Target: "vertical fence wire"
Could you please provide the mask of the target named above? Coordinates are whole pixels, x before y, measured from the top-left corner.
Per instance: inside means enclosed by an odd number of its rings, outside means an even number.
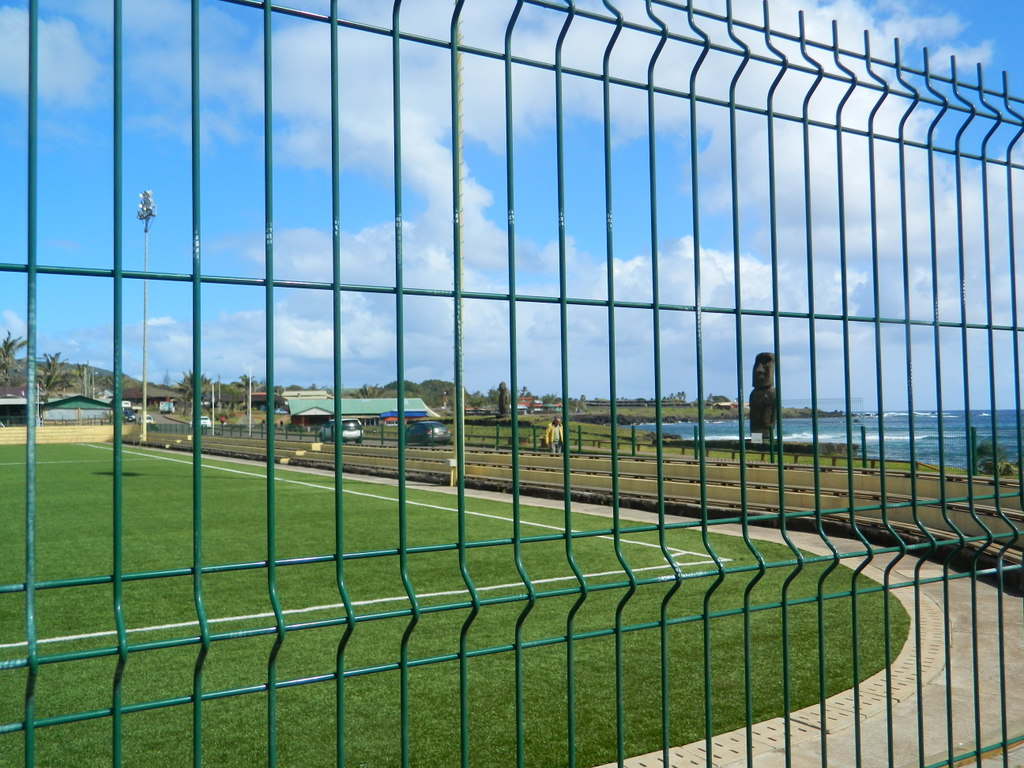
[[[409,572],[408,506],[406,475],[406,434],[401,427],[405,422],[405,304],[403,219],[402,108],[402,87],[400,15],[402,0],[395,0],[392,10],[392,60],[393,168],[395,231],[395,347],[397,373],[398,415],[397,445],[398,453],[398,543],[400,572],[404,590],[410,605],[410,616],[402,635],[399,661],[400,683],[400,757],[402,766],[409,766],[411,761],[409,706],[410,702],[409,657],[409,645],[420,618],[420,606]]]
[[[1013,153],[1024,134],[1024,115],[1015,111],[1010,102],[1009,76],[1004,70],[1002,79],[1003,101],[1004,108],[1021,126],[1008,144],[1005,151],[1006,167],[1007,245],[1011,324],[1013,328],[1019,327],[1017,296],[1016,250],[1014,216]],[[1015,464],[1019,478],[1024,467],[1024,443],[1022,439],[1022,419],[1020,373],[1020,345],[1019,333],[1014,332],[1011,336],[1014,380],[1018,385],[1014,387],[1015,431],[1017,460]],[[997,625],[1000,638],[1011,643],[1019,640],[1016,633],[1008,633],[1005,618],[1005,601],[1004,597],[1006,556],[1021,541],[1019,532],[1015,527],[1011,537],[1005,540],[998,556],[998,583],[1000,587],[997,605]],[[1005,645],[1001,641],[999,648],[1000,689],[1003,696],[1001,703],[1001,723],[1002,753],[1004,761],[1008,761],[1008,748],[1010,736],[1006,691],[1002,680],[1008,670]],[[1018,500],[1022,489],[1018,482]],[[1012,494],[1007,504],[1013,504]]]
[[[700,70],[707,59],[711,44],[710,36],[696,23],[693,6],[688,4],[686,19],[688,26],[702,43],[701,50],[689,72],[689,156],[691,171],[691,202],[692,244],[694,268],[695,342],[696,375],[698,399],[698,422],[697,426],[698,444],[704,445],[704,353],[701,266],[701,242],[700,174],[696,85]],[[702,641],[704,686],[704,733],[707,764],[710,768],[713,760],[712,740],[714,733],[713,688],[711,656],[712,646],[711,601],[713,595],[724,579],[724,570],[711,542],[707,489],[707,453],[702,449],[699,454],[701,536],[703,545],[715,562],[717,576],[705,590],[703,597]]]
[[[1019,141],[1024,135],[1024,115],[1014,109],[1011,103],[1009,81],[1009,75],[1004,70],[1002,78],[1004,110],[1013,117],[1020,127],[1012,139],[1008,142],[1006,152],[1006,169],[1007,241],[1009,282],[1011,303],[1011,327],[1018,328],[1019,317],[1017,300],[1016,239],[1016,228],[1014,218],[1013,156]],[[1018,382],[1018,386],[1014,388],[1015,424],[1016,449],[1017,457],[1016,465],[1018,477],[1024,472],[1024,423],[1022,417],[1020,375],[1020,343],[1019,334],[1013,332],[1012,337],[1014,381]],[[1024,501],[1024,488],[1019,487],[1020,498]]]
[[[1000,488],[999,435],[997,427],[997,411],[995,349],[995,337],[993,324],[992,258],[989,178],[988,169],[990,164],[989,151],[990,141],[1002,125],[1003,115],[988,104],[985,96],[983,66],[978,62],[976,71],[978,91],[977,95],[978,101],[988,112],[989,128],[981,142],[981,159],[979,165],[981,189],[981,240],[985,282],[986,360],[988,366],[991,436],[991,471],[994,488],[994,506],[996,515],[1003,518]],[[980,629],[977,584],[977,578],[971,580],[972,670],[976,720],[974,730],[975,743],[980,747],[982,743],[981,692],[981,651],[979,647],[977,633]],[[976,548],[971,564],[972,572],[976,572],[980,564],[979,560],[993,544],[993,532],[979,514],[974,514],[975,522],[982,530],[985,541],[981,547]],[[1000,685],[1000,699],[1004,692]]]
[[[897,38],[894,42],[894,75],[900,86],[911,95],[910,103],[900,119],[898,131],[899,207],[900,217],[900,247],[902,266],[904,324],[903,329],[904,357],[908,411],[912,415],[916,412],[911,315],[910,235],[908,219],[907,138],[907,123],[920,103],[921,93],[906,79],[902,64],[902,51],[900,42]],[[917,503],[918,477],[915,420],[912,416],[909,423],[910,455],[911,466],[910,479],[912,517],[917,530],[924,536],[930,549],[934,551],[934,539],[922,524]],[[922,633],[920,621],[914,621],[913,632],[916,678],[914,691],[918,701],[922,700],[921,669],[922,665]],[[920,568],[915,567],[913,584],[913,601],[915,616],[919,616],[922,606]],[[916,713],[916,744],[919,754],[924,754],[924,714],[921,706]],[[887,711],[890,752],[893,747],[893,707],[889,706]],[[888,694],[892,696],[892,674],[887,672],[886,681]],[[892,652],[887,644],[887,654]]]
[[[979,113],[973,101],[966,98],[960,91],[956,56],[950,56],[950,64],[952,97],[966,109],[966,115],[957,131],[954,143],[954,169],[955,173],[957,274],[959,289],[959,322],[960,353],[963,369],[962,383],[965,408],[965,430],[971,435],[973,428],[971,374],[969,334],[968,293],[967,282],[968,278],[966,234],[967,221],[964,206],[965,164],[963,140],[965,135]],[[977,466],[977,446],[972,438],[971,443],[972,456],[967,481],[968,506],[972,520],[977,523],[975,474]],[[977,604],[976,579],[970,579],[970,609],[972,626],[977,628]],[[980,734],[978,687],[977,676],[972,680],[975,734]],[[977,662],[977,638],[972,636],[972,664]],[[972,558],[971,567],[973,571],[976,567],[976,558]],[[982,198],[986,192],[982,189]]]
[[[480,611],[480,599],[468,566],[467,551],[465,462],[466,458],[465,386],[464,381],[463,230],[464,226],[462,192],[463,178],[462,75],[460,18],[465,0],[457,0],[451,17],[450,28],[450,55],[452,126],[453,263],[453,326],[456,446],[455,469],[457,482],[458,556],[460,576],[471,600],[471,608],[462,624],[459,637],[459,698],[460,754],[461,764],[466,768],[470,763],[470,708],[469,687],[470,683],[468,634]]]
[[[342,392],[342,277],[341,230],[342,225],[341,202],[341,114],[339,26],[338,0],[331,0],[330,19],[331,164],[332,264],[332,379],[335,392]],[[334,439],[335,443],[333,471],[336,479],[334,493],[334,544],[335,578],[338,594],[344,609],[344,623],[336,652],[335,674],[336,678],[335,703],[335,759],[338,766],[346,765],[347,721],[346,712],[345,669],[346,651],[355,627],[355,612],[346,582],[344,554],[346,550],[343,464],[344,442],[340,437],[343,417],[342,398],[336,397],[334,401]]]
[[[668,27],[653,13],[652,2],[648,0],[645,8],[648,18],[657,25],[660,35],[647,67],[647,109],[648,171],[651,243],[652,333],[654,368],[655,414],[655,449],[658,468],[656,480],[658,491],[659,544],[663,557],[673,572],[674,582],[661,601],[659,616],[659,640],[661,727],[661,760],[667,764],[671,747],[670,730],[672,726],[670,664],[671,647],[669,629],[670,604],[683,583],[681,569],[669,549],[666,538],[664,497],[665,477],[663,469],[664,448],[663,441],[664,434],[661,415],[662,386],[661,373],[661,327],[658,210],[657,145],[657,127],[655,107],[655,69],[668,41]],[[617,425],[617,408],[611,422]]]
[[[514,725],[517,768],[525,766],[526,724],[524,637],[524,624],[536,604],[537,593],[523,560],[522,503],[520,491],[520,434],[518,396],[519,391],[518,338],[518,305],[515,212],[516,204],[512,45],[513,32],[524,5],[524,0],[518,0],[505,28],[503,59],[504,144],[507,212],[506,237],[508,255],[507,272],[509,300],[508,306],[509,370],[510,395],[509,402],[511,421],[512,520],[513,558],[517,576],[523,583],[527,597],[515,620],[513,647],[514,659]]]
[[[203,228],[202,209],[202,125],[200,103],[201,93],[200,40],[201,0],[192,0],[190,9],[189,62],[189,93],[191,184],[191,299],[193,303],[193,365],[192,370],[194,381],[185,383],[193,388],[193,435],[196,451],[193,455],[191,498],[191,585],[197,619],[199,623],[200,645],[193,671],[193,711],[191,715],[191,758],[194,768],[201,768],[203,761],[203,683],[207,660],[210,650],[210,627],[207,617],[203,580],[204,551],[203,546],[203,483],[202,464],[199,458],[203,442],[203,430],[195,428],[200,410],[196,408],[195,377],[203,370],[202,321]]]
[[[612,425],[618,425],[617,391],[614,239],[613,232],[613,150],[611,124],[613,115],[610,83],[611,57],[622,32],[624,18],[615,6],[605,0],[604,7],[615,16],[615,26],[605,47],[602,63],[602,97],[605,236],[608,368],[610,409],[609,416]],[[611,504],[615,557],[630,584],[616,605],[614,628],[615,706],[616,720],[615,749],[617,761],[621,762],[626,758],[626,708],[623,669],[625,658],[623,630],[625,608],[636,592],[636,578],[622,550],[622,526],[618,477],[619,471],[619,448],[617,440],[612,440],[610,445],[611,463]],[[656,400],[661,400],[656,363],[655,379]],[[654,325],[656,336],[658,326],[656,293],[655,294]],[[655,272],[652,281],[653,290],[657,291],[657,277]],[[652,256],[652,263],[656,263],[656,251]],[[656,197],[652,194],[652,211]],[[647,129],[653,134],[653,123]]]
[[[193,324],[192,372],[193,378],[202,370],[201,297],[202,282],[201,153],[201,132],[200,85],[201,81],[200,58],[200,0],[192,0],[190,12],[190,85],[191,235],[190,239],[192,275],[191,288]],[[194,428],[199,410],[195,406],[194,382],[185,382],[193,388],[193,425],[192,432],[195,450],[192,469],[192,530],[191,534],[192,556],[192,598],[199,627],[200,645],[193,668],[192,691],[192,768],[200,768],[203,763],[203,686],[205,667],[211,645],[211,640],[203,586],[204,552],[202,490],[202,465],[199,459],[202,443],[202,430]]]
[[[569,323],[568,248],[566,231],[565,184],[564,95],[563,53],[565,41],[575,17],[576,8],[573,0],[565,0],[565,18],[559,30],[554,53],[556,184],[557,189],[559,350],[560,390],[562,397],[562,428],[561,445],[564,557],[578,585],[578,596],[566,616],[566,674],[567,762],[575,765],[577,744],[576,723],[577,708],[576,695],[577,688],[575,619],[588,597],[588,584],[576,559],[572,529],[572,499],[569,431]]]
[[[266,440],[266,539],[267,599],[274,614],[275,636],[267,658],[267,760],[270,768],[277,764],[279,727],[278,718],[278,658],[286,636],[286,627],[278,591],[276,480],[276,445],[275,314],[274,182],[273,39],[273,8],[266,2],[263,8],[263,128],[265,260],[265,335],[267,412],[268,424]]]
[[[732,248],[734,279],[736,380],[737,402],[744,402],[745,387],[744,380],[743,313],[741,222],[739,142],[737,120],[737,91],[741,77],[751,59],[751,49],[735,32],[732,0],[727,0],[726,7],[728,37],[742,53],[742,58],[732,78],[729,89],[730,199],[732,214]],[[744,589],[743,604],[744,707],[746,736],[746,756],[748,763],[753,762],[755,711],[754,701],[752,621],[751,608],[753,591],[766,572],[764,559],[750,535],[748,515],[741,515],[741,527],[744,543],[757,564],[757,570]],[[743,423],[741,419],[738,426],[740,502],[741,509],[748,508],[747,465],[746,441],[744,437]]]
[[[942,370],[939,275],[938,216],[936,199],[935,134],[940,122],[949,109],[950,102],[932,83],[931,79],[929,51],[925,48],[924,56],[925,86],[932,95],[941,100],[941,107],[933,119],[928,130],[929,197],[930,252],[932,271],[933,331],[937,411],[939,434],[943,436],[944,407],[941,384]],[[946,722],[946,754],[953,754],[953,708],[951,691],[947,690],[944,700],[944,714]],[[943,606],[947,608],[950,604],[949,581],[951,561],[954,555],[954,548],[949,548],[943,562]],[[948,687],[952,682],[950,630],[947,626],[944,630],[944,648],[945,674]],[[951,522],[946,501],[945,483],[941,483],[940,502],[945,521],[957,532],[961,546],[965,542],[962,532]],[[938,447],[940,476],[945,474],[945,440],[940,438]]]
[[[37,617],[37,567],[36,482],[37,478],[36,419],[38,404],[36,365],[29,363],[26,368],[25,532],[25,628],[27,672],[24,697],[24,758],[26,765],[34,764],[36,741],[36,692],[39,673],[39,657]],[[30,0],[28,10],[28,30],[27,51],[28,55],[27,108],[26,249],[26,321],[27,325],[26,360],[35,362],[38,352],[38,325],[37,308],[38,286],[38,146],[39,112],[39,15],[38,0]]]
[[[870,35],[864,31],[864,50],[868,76],[880,84],[880,90],[868,116],[867,137],[867,158],[871,267],[872,276],[873,332],[877,407],[880,414],[885,414],[884,384],[881,365],[883,340],[882,324],[879,227],[878,220],[877,143],[875,127],[878,112],[889,95],[888,82],[876,76],[870,65]],[[860,648],[860,624],[861,610],[857,580],[874,559],[874,549],[862,531],[854,514],[851,502],[850,527],[864,548],[865,555],[852,570],[850,580],[851,602],[851,648]],[[862,704],[860,654],[853,653],[851,678],[855,710],[860,711]],[[855,755],[858,766],[863,761],[863,725],[857,720],[854,724]],[[879,474],[879,500],[883,525],[887,522],[886,516],[887,490],[884,472]],[[884,416],[879,418],[879,440],[880,462],[885,461]],[[848,488],[852,499],[854,487],[852,468],[852,455],[848,453],[847,462]],[[849,373],[849,355],[846,357],[847,376],[845,389],[849,399],[852,379]],[[851,442],[851,412],[847,407],[847,445]],[[838,59],[838,25],[834,25],[837,64],[842,67]],[[892,739],[887,737],[887,748],[891,749]],[[883,630],[887,637],[890,628],[886,625]]]
[[[118,385],[123,379],[123,323],[124,319],[122,226],[123,180],[123,35],[121,2],[115,0],[112,10],[113,46],[113,126],[112,190],[113,290],[112,304],[113,334],[112,340],[114,377],[116,381],[114,402],[120,406],[122,394]],[[115,419],[113,434],[114,444],[112,474],[112,611],[117,634],[117,661],[112,678],[111,761],[115,767],[123,764],[123,681],[128,658],[126,628],[124,616],[124,546],[122,490],[123,462],[122,419]]]
[[[839,564],[839,552],[824,531],[821,510],[822,489],[818,421],[818,378],[816,358],[816,311],[814,281],[814,246],[812,234],[812,186],[810,122],[811,101],[824,78],[824,66],[808,53],[805,14],[801,11],[798,17],[801,56],[815,69],[815,77],[803,100],[802,127],[804,229],[807,277],[808,349],[810,374],[809,383],[812,418],[812,459],[814,483],[814,502],[816,531],[832,552],[832,560],[820,575],[817,584],[818,676],[819,718],[825,719],[827,704],[827,677],[824,599],[826,579]],[[820,749],[821,764],[828,764],[828,735],[823,728]]]
[[[764,0],[762,8],[763,12],[765,46],[778,60],[777,73],[767,93],[766,108],[766,139],[769,222],[769,245],[772,281],[772,349],[775,360],[773,375],[777,403],[781,403],[783,389],[782,378],[783,364],[780,353],[782,345],[781,322],[777,165],[775,97],[789,67],[789,59],[772,41],[769,1]],[[804,555],[790,537],[785,488],[785,459],[780,440],[779,449],[774,456],[778,491],[779,524],[782,538],[795,559],[795,565],[786,576],[780,591],[780,620],[782,641],[780,671],[782,679],[783,733],[787,766],[791,764],[793,730],[792,709],[792,661],[790,648],[791,616],[789,595],[793,584],[804,570]],[[777,408],[778,431],[770,434],[770,440],[781,434],[784,418],[781,408]]]
[[[894,76],[897,82],[910,96],[903,99],[908,102],[899,120],[897,150],[899,186],[899,245],[902,285],[904,364],[909,420],[909,431],[911,516],[918,532],[923,532],[917,505],[917,481],[918,477],[916,435],[912,326],[909,321],[911,314],[911,282],[908,210],[907,151],[907,124],[920,102],[920,93],[906,82],[902,70],[902,54],[899,39],[894,40]],[[888,701],[886,709],[887,746],[890,763],[895,758],[895,732],[894,681],[891,668],[887,668],[885,678]],[[896,566],[902,562],[908,551],[907,542],[898,534],[899,558],[893,558],[885,570],[885,585],[890,586],[893,582]],[[886,627],[885,650],[887,658],[893,658],[895,654],[891,629],[893,625],[892,606],[886,601],[884,617]],[[919,572],[915,571],[913,586],[913,601],[915,616],[921,615]],[[920,622],[915,620],[913,641],[918,664],[920,662],[921,648],[919,632]],[[917,717],[918,750],[923,754],[923,715],[919,710]],[[896,531],[887,522],[887,530]]]

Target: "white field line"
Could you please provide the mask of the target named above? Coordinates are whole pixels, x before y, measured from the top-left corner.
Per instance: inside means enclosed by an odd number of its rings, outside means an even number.
[[[37,640],[39,644],[58,643],[117,636],[116,630],[96,632],[41,639]],[[126,629],[126,634],[166,631],[174,629],[199,627],[199,620]],[[209,625],[224,623],[242,622],[275,617],[274,612],[265,612],[256,614],[207,619]],[[344,609],[344,603],[337,603],[282,611],[285,616]],[[387,603],[404,602],[408,601],[408,595],[404,595],[351,602],[352,607],[359,607]],[[476,587],[477,592],[484,592],[514,589],[525,589],[525,584],[521,581],[504,584],[480,587]],[[469,590],[461,589],[429,593],[417,594],[417,599],[469,595]],[[529,583],[533,586],[567,581],[577,581],[574,575],[540,579],[531,579]],[[623,575],[623,571],[607,571],[595,573],[584,574],[584,579]],[[671,566],[665,564],[632,569],[634,573],[666,569]],[[0,644],[0,650],[27,647],[26,641],[12,643]],[[675,576],[667,575],[658,579],[662,581],[672,580]],[[686,567],[699,564],[687,562]]]
[[[156,459],[191,465],[193,461],[157,454],[127,450],[123,450],[125,454],[151,459]],[[689,551],[673,547],[665,547],[674,556],[693,556],[702,558],[701,563],[714,563],[715,561],[704,553]],[[277,477],[277,482],[292,484],[324,490],[333,491],[335,486]],[[266,475],[234,468],[215,466],[203,463],[205,468],[265,479]],[[407,500],[406,505],[457,513],[457,508]],[[343,493],[380,500],[395,501],[393,497],[342,488]],[[465,514],[508,522],[514,522],[514,518],[494,514],[477,512],[466,509]],[[520,519],[519,524],[562,532],[563,527]],[[621,543],[660,549],[660,543],[628,539],[621,539]],[[614,541],[614,536],[605,535],[596,537]],[[103,449],[107,446],[88,444],[82,444],[91,447]],[[720,558],[718,562],[729,562],[729,559]],[[577,529],[571,529],[569,533],[578,533]]]
[[[96,463],[109,465],[109,461],[106,461],[97,459],[93,461],[73,460],[47,461],[35,461],[36,466],[63,464],[79,464]],[[0,462],[0,466],[26,466],[24,461],[18,462]],[[88,445],[88,447],[96,447],[88,444],[79,444],[82,445]]]
[[[63,642],[103,637],[116,636],[115,630],[39,639],[40,644]],[[200,626],[198,620],[147,627],[126,629],[127,634],[194,627]],[[675,563],[680,567],[691,567],[710,564],[715,560],[698,553],[667,546],[674,558],[681,556],[692,555],[703,559],[684,563]],[[235,622],[274,617],[273,612],[250,615],[209,619],[208,624]],[[149,459],[156,459],[189,465],[194,463],[190,460],[138,451],[123,451],[127,454]],[[343,608],[343,603],[281,611],[285,616]],[[203,463],[204,468],[265,479],[266,475],[255,472]],[[278,482],[332,491],[334,486],[279,477],[274,478]],[[405,595],[355,602],[352,606],[363,606],[383,603],[408,601]],[[476,587],[477,592],[511,589],[524,586],[521,581],[506,584]],[[464,595],[469,594],[468,590],[454,590],[416,595],[417,598],[426,598]],[[343,488],[344,493],[386,501],[395,501],[394,497],[380,495]],[[448,512],[459,512],[454,508],[407,500],[408,505]],[[574,575],[531,580],[531,584],[543,584],[575,580]],[[513,523],[513,518],[486,513],[475,512],[467,509],[466,514]],[[520,520],[520,524],[558,531],[564,530],[560,526]],[[585,574],[583,579],[622,575],[622,570]],[[633,573],[669,569],[668,563],[632,569]],[[660,548],[660,544],[621,538],[621,543],[649,547]],[[26,641],[0,644],[0,650],[28,646]],[[81,444],[86,447],[109,450],[106,445]],[[605,535],[598,537],[614,541],[614,537]],[[661,580],[670,580],[674,576],[666,575]],[[720,562],[728,562],[720,557]]]

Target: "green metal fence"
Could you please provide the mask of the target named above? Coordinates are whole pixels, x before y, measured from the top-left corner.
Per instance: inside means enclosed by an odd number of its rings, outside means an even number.
[[[114,403],[134,358],[135,293],[143,287],[189,317],[191,371],[217,367],[225,326],[256,359],[268,393],[284,382],[297,347],[319,346],[336,392],[359,382],[394,377],[402,405],[408,379],[452,380],[452,527],[440,538],[420,538],[418,458],[400,429],[375,435],[394,449],[396,493],[365,543],[342,444],[329,455],[335,482],[325,540],[298,550],[281,446],[312,437],[268,420],[255,433],[263,443],[261,500],[237,530],[258,529],[263,554],[226,555],[233,535],[217,527],[234,502],[215,494],[198,407],[181,435],[192,457],[187,476],[146,510],[185,504],[186,554],[148,566],[131,464],[148,449],[115,422],[108,489],[82,507],[82,518],[103,520],[104,561],[54,576],[99,534],[53,537],[57,484],[33,419],[4,511],[18,544],[0,580],[6,615],[0,663],[0,763],[34,765],[194,764],[461,765],[894,765],[1011,764],[1024,735],[1021,665],[1021,391],[1017,279],[1024,100],[1011,95],[1008,77],[933,59],[811,17],[775,18],[771,3],[532,0],[367,3],[200,0],[175,5],[157,34],[140,4],[113,0],[99,25],[109,43],[102,161],[108,176],[84,183],[107,228],[81,258],[65,256],[46,207],[73,173],[50,156],[57,117],[42,75],[60,13],[30,0],[24,12],[27,73],[18,193],[24,216],[1,260],[6,308],[25,318],[28,361],[70,329],[76,309],[52,298],[68,284],[106,308]],[[146,78],[167,78],[168,130],[159,153],[178,175],[178,194],[155,194],[164,211],[179,210],[178,237],[159,269],[133,269],[132,179],[144,177],[139,136],[152,116],[135,100],[145,45],[176,39],[175,57],[146,63]],[[552,457],[538,441],[544,427],[514,409],[498,426],[466,424],[464,390],[506,380],[513,394],[546,376],[562,402],[566,449]],[[756,354],[773,352],[776,402],[805,400],[806,414],[780,409],[765,448],[742,416]],[[169,639],[134,639],[142,585],[185,589],[181,628]],[[73,618],[92,590],[104,590],[105,609],[77,618],[83,639],[99,621],[108,638],[52,652],[52,603]],[[296,619],[295,573],[332,568],[333,608],[321,619]],[[607,401],[606,438],[587,440],[571,401],[582,393]],[[498,490],[508,502],[507,531],[477,530],[478,489]],[[221,631],[223,579],[256,575],[232,594],[248,607],[245,626]],[[361,579],[373,564],[402,593],[395,608],[377,613]],[[694,395],[696,421],[672,425],[663,402],[684,386]],[[620,427],[620,398],[649,398],[649,424]],[[482,557],[499,559],[516,580],[497,598]],[[741,418],[716,426],[713,390],[739,403]],[[224,682],[224,658],[244,652],[248,683]],[[303,271],[295,232],[314,238],[319,270]],[[259,243],[247,260],[222,257],[242,231]],[[84,691],[81,703],[57,707],[52,680]],[[292,654],[312,637],[316,664],[296,673]],[[235,108],[258,116],[235,135],[222,124]],[[27,413],[38,408],[37,369],[26,366]],[[226,322],[218,302],[240,297],[252,303]],[[233,44],[248,53],[234,72],[219,55]],[[685,540],[705,558],[694,569],[680,563]],[[662,560],[650,566],[630,548],[639,541]],[[556,509],[538,535],[535,504]],[[803,462],[774,447],[802,442]],[[168,687],[139,696],[139,678]],[[383,340],[371,351],[360,337],[375,330]]]

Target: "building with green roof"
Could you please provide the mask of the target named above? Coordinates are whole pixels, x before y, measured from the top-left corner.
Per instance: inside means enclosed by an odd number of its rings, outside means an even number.
[[[399,398],[326,398],[318,399],[302,397],[287,399],[293,425],[304,426],[313,426],[325,423],[334,417],[336,403],[340,405],[342,417],[357,418],[366,424],[375,424],[387,419],[397,418]],[[440,418],[438,414],[427,406],[421,398],[404,398],[405,418]]]

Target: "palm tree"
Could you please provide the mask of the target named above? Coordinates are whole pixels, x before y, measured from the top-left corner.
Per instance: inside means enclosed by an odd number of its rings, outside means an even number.
[[[1008,458],[1006,449],[990,440],[986,440],[978,445],[976,450],[977,468],[979,473],[988,475],[1011,476],[1016,473],[1016,467]]]
[[[14,383],[14,372],[19,368],[18,361],[18,352],[27,345],[27,340],[12,335],[11,331],[8,331],[5,339],[0,342],[0,384],[9,385]]]
[[[193,404],[193,396],[196,385],[194,373],[191,370],[182,374],[182,378],[174,387],[178,392],[181,400],[184,406],[184,414],[186,418],[190,415]],[[211,386],[211,380],[201,373],[198,384],[199,388],[200,402],[202,401],[202,393],[209,390]]]
[[[251,392],[258,391],[259,384],[258,380],[247,374],[241,374],[234,383],[227,385],[228,394],[232,402],[232,410],[236,411],[243,410],[247,412],[250,407],[249,396]]]
[[[40,394],[43,402],[48,402],[51,396],[64,390],[70,385],[72,378],[68,363],[61,359],[61,353],[51,354],[44,353],[44,361],[37,368],[37,381]]]
[[[359,397],[369,399],[384,397],[386,390],[379,385],[374,385],[364,384],[358,391]]]

